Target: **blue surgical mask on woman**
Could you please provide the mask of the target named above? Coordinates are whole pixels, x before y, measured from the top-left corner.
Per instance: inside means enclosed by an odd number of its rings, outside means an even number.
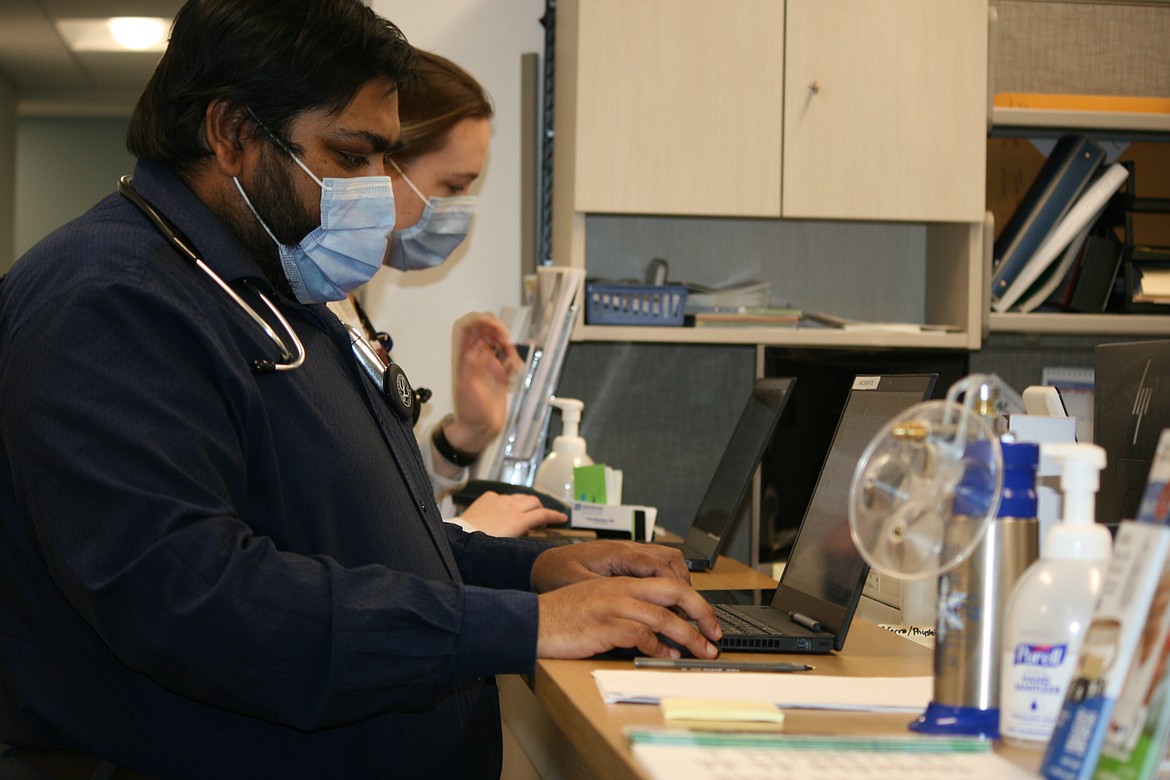
[[[418,270],[434,267],[444,262],[467,237],[474,212],[475,196],[437,197],[427,198],[402,170],[392,158],[391,163],[410,187],[425,205],[418,221],[410,227],[394,232],[391,236],[387,265],[403,271]]]
[[[391,179],[387,176],[318,179],[295,154],[286,149],[296,164],[318,184],[322,191],[320,203],[321,225],[309,233],[295,247],[282,244],[259,215],[236,177],[233,181],[251,211],[278,247],[282,267],[296,299],[302,303],[320,303],[344,299],[351,291],[371,280],[386,256],[388,249],[387,241],[395,220],[394,194]]]

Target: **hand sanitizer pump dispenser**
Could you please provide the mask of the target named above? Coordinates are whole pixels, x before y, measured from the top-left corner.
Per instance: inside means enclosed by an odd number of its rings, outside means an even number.
[[[568,398],[553,398],[550,402],[553,406],[561,410],[563,425],[562,435],[555,437],[550,454],[546,457],[537,470],[534,481],[534,488],[569,503],[575,500],[573,493],[573,471],[575,467],[594,464],[587,453],[585,440],[579,435],[579,425],[584,405],[580,400]]]

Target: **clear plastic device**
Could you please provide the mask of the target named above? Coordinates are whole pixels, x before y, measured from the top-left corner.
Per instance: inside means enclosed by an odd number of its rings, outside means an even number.
[[[536,288],[528,328],[525,334],[514,334],[518,347],[525,347],[525,367],[517,387],[510,399],[504,428],[500,438],[482,455],[475,471],[476,479],[494,480],[517,485],[531,486],[542,457],[551,413],[551,402],[559,379],[573,324],[579,310],[577,299],[584,276],[583,270],[557,267],[540,267],[537,272]]]
[[[946,400],[928,401],[911,407],[885,425],[868,445],[858,464],[850,490],[849,505],[850,532],[856,546],[869,566],[896,579],[911,580],[934,578],[959,565],[976,549],[997,509],[1002,487],[1002,458],[997,435],[977,407],[981,399],[980,386],[999,379],[989,375],[971,375],[949,388]]]

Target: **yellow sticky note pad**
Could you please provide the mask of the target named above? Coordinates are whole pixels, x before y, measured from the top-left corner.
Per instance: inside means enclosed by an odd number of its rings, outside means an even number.
[[[712,699],[682,698],[665,698],[660,701],[660,707],[666,722],[696,728],[765,728],[770,730],[782,727],[784,720],[783,710],[767,702],[735,701]]]

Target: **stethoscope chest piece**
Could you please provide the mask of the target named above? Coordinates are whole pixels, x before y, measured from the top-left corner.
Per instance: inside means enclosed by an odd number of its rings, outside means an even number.
[[[353,352],[364,372],[373,382],[386,403],[402,420],[409,420],[412,425],[418,421],[421,411],[421,404],[430,397],[430,391],[424,388],[414,389],[402,368],[392,360],[387,361],[382,359],[365,340],[360,332],[353,325],[346,326]]]
[[[420,410],[414,390],[402,368],[396,363],[392,361],[385,367],[382,392],[390,406],[404,419],[416,421]]]

